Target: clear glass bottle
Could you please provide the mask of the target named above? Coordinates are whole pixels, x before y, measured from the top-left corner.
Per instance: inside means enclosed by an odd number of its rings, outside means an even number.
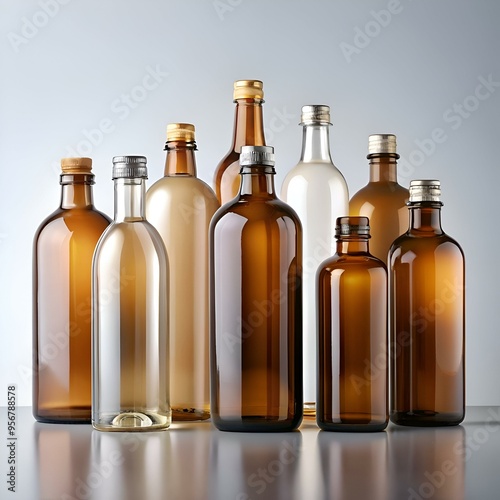
[[[194,126],[186,123],[176,123],[167,125],[165,176],[150,187],[146,196],[146,212],[148,221],[158,230],[165,244],[169,260],[170,364],[170,400],[173,421],[207,420],[210,416],[209,375],[209,298],[208,269],[208,231],[211,219],[219,206],[217,199],[211,188],[196,176],[196,147]]]
[[[234,82],[234,102],[236,103],[233,139],[230,149],[218,165],[215,172],[214,182],[216,195],[221,205],[230,201],[237,196],[240,185],[240,169],[239,160],[241,147],[247,145],[265,146],[262,105],[264,103],[263,84],[260,80],[239,80]]]
[[[93,161],[89,158],[64,158],[61,162],[60,182],[62,189],[60,207],[42,222],[34,236],[33,258],[33,415],[40,422],[81,423],[90,422],[91,416],[91,274],[92,258],[96,243],[111,221],[107,216],[96,210],[93,204],[92,186],[94,182],[94,175],[91,169]]]
[[[301,285],[302,245],[300,221],[292,209],[277,198],[274,188],[274,156],[272,147],[243,146],[241,153],[241,185],[238,197],[217,211],[212,221],[210,231],[211,317],[211,410],[213,424],[220,430],[233,431],[289,431],[298,427],[302,419],[303,410],[302,389],[302,290]]]
[[[93,375],[92,424],[96,429],[106,431],[143,431],[168,428],[172,419],[169,402],[168,295],[168,264],[166,252],[161,236],[145,217],[145,181],[147,177],[146,158],[141,156],[120,156],[113,158],[113,177],[115,185],[115,218],[99,241],[94,254],[92,286],[93,316]]]
[[[397,177],[397,161],[399,157],[396,151],[396,136],[392,134],[375,134],[369,136],[368,155],[370,171],[370,179],[368,184],[357,192],[351,199],[349,205],[349,214],[355,216],[365,216],[369,218],[371,229],[371,237],[370,246],[372,255],[380,259],[387,265],[388,253],[391,245],[395,239],[406,231],[408,226],[406,204],[409,194],[407,189],[398,184]]]
[[[348,214],[348,188],[344,177],[332,162],[329,143],[330,107],[325,105],[308,105],[302,107],[301,124],[303,128],[302,151],[300,161],[286,176],[281,189],[281,198],[295,210],[301,220],[303,231],[303,335],[304,363],[304,416],[315,417],[317,358],[317,318],[316,273],[321,263],[335,252],[335,222],[337,218]]]
[[[465,335],[465,263],[463,251],[456,241],[444,233],[441,224],[441,195],[440,182],[436,180],[413,180],[410,184],[409,214],[410,218],[409,229],[393,243],[390,252],[390,283],[391,359],[391,401],[390,418],[395,424],[417,426],[434,426],[457,425],[463,420],[465,413],[465,369],[464,365]]]
[[[318,271],[318,394],[317,423],[322,430],[367,432],[384,430],[388,423],[387,364],[387,271],[383,262],[370,254],[369,249],[370,228],[368,217],[343,217],[336,220],[337,253],[323,263]]]

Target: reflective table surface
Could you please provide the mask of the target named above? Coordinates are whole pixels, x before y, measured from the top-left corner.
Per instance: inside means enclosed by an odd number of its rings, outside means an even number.
[[[209,422],[189,424],[173,424],[168,431],[151,433],[105,433],[93,430],[90,425],[43,424],[35,422],[28,407],[17,408],[15,441],[8,439],[6,407],[0,409],[3,442],[0,456],[2,475],[0,499],[46,500],[103,499],[107,500],[206,499],[221,500],[368,499],[372,500],[403,499],[490,500],[500,499],[500,407],[469,407],[463,425],[447,428],[408,428],[391,425],[383,432],[368,434],[321,432],[312,420],[305,420],[298,431],[290,433],[230,433],[217,431]],[[8,460],[14,458],[15,492],[8,491],[10,466]]]

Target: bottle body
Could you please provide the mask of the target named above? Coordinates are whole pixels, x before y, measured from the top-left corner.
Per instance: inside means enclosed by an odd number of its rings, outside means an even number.
[[[33,360],[34,367],[33,388],[33,415],[40,422],[81,423],[90,422],[91,414],[91,270],[92,258],[96,243],[110,222],[109,218],[96,210],[91,203],[78,203],[78,192],[90,191],[93,178],[90,174],[79,173],[62,175],[63,191],[72,190],[73,203],[64,203],[40,225],[34,237],[33,260]]]
[[[388,422],[387,362],[387,272],[384,264],[369,253],[367,240],[357,240],[357,235],[341,237],[336,254],[321,265],[318,274],[318,386],[317,423],[321,429],[337,431],[379,431],[384,429]],[[347,225],[359,219],[369,222],[365,217],[346,217],[338,219]]]
[[[441,203],[430,202],[410,203],[410,230],[395,241],[390,252],[391,340],[392,353],[391,368],[391,421],[401,425],[424,426],[457,425],[463,420],[465,413],[465,372],[464,359],[465,337],[465,272],[464,255],[458,243],[443,232],[440,225],[440,215]]]

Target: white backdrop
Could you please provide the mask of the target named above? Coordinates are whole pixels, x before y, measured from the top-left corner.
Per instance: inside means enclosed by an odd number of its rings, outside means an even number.
[[[199,176],[211,183],[214,169],[230,145],[233,122],[232,84],[235,79],[256,78],[264,80],[265,98],[264,118],[268,143],[276,148],[278,186],[299,157],[301,144],[300,107],[304,104],[329,104],[332,108],[332,157],[347,179],[351,195],[368,181],[367,138],[370,133],[396,133],[401,156],[400,182],[407,187],[411,178],[437,178],[442,181],[444,230],[461,242],[467,258],[467,403],[474,405],[500,404],[500,339],[498,322],[500,267],[496,253],[500,245],[496,197],[500,180],[498,160],[500,104],[500,2],[496,0],[457,1],[405,0],[348,1],[242,0],[155,1],[151,0],[2,0],[0,20],[0,157],[4,189],[0,198],[0,332],[1,336],[0,395],[11,382],[18,385],[18,404],[31,405],[31,279],[32,237],[41,220],[59,205],[58,162],[62,156],[83,155],[94,158],[96,206],[112,216],[111,157],[120,154],[143,154],[148,157],[151,183],[163,174],[166,123],[185,120],[197,126]]]

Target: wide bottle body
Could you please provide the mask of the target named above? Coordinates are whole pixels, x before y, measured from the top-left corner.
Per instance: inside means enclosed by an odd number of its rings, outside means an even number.
[[[33,413],[36,419],[43,422],[90,422],[91,414],[91,270],[93,253],[98,240],[110,221],[105,215],[91,208],[58,209],[41,224],[34,238],[33,257],[33,308]]]
[[[191,176],[173,176],[160,179],[148,190],[146,203],[148,219],[159,232],[166,247],[169,263],[169,305],[170,317],[169,321],[170,341],[170,399],[173,420],[193,420],[206,419],[210,417],[209,370],[209,306],[208,259],[208,231],[211,219],[219,206],[217,199],[210,188],[203,181]]]
[[[255,201],[251,203],[241,200],[220,209],[215,215],[211,225],[211,311],[211,388],[212,416],[214,424],[221,430],[244,431],[288,431],[297,428],[302,418],[302,360],[301,303],[302,299],[301,276],[301,240],[300,223],[291,209],[275,198],[271,201]]]
[[[403,425],[430,426],[459,424],[465,416],[465,371],[464,360],[465,338],[465,272],[463,252],[457,243],[445,234],[425,237],[417,237],[407,234],[397,239],[391,249],[390,257],[391,273],[390,283],[391,305],[391,345],[392,349],[391,372],[391,421]]]

